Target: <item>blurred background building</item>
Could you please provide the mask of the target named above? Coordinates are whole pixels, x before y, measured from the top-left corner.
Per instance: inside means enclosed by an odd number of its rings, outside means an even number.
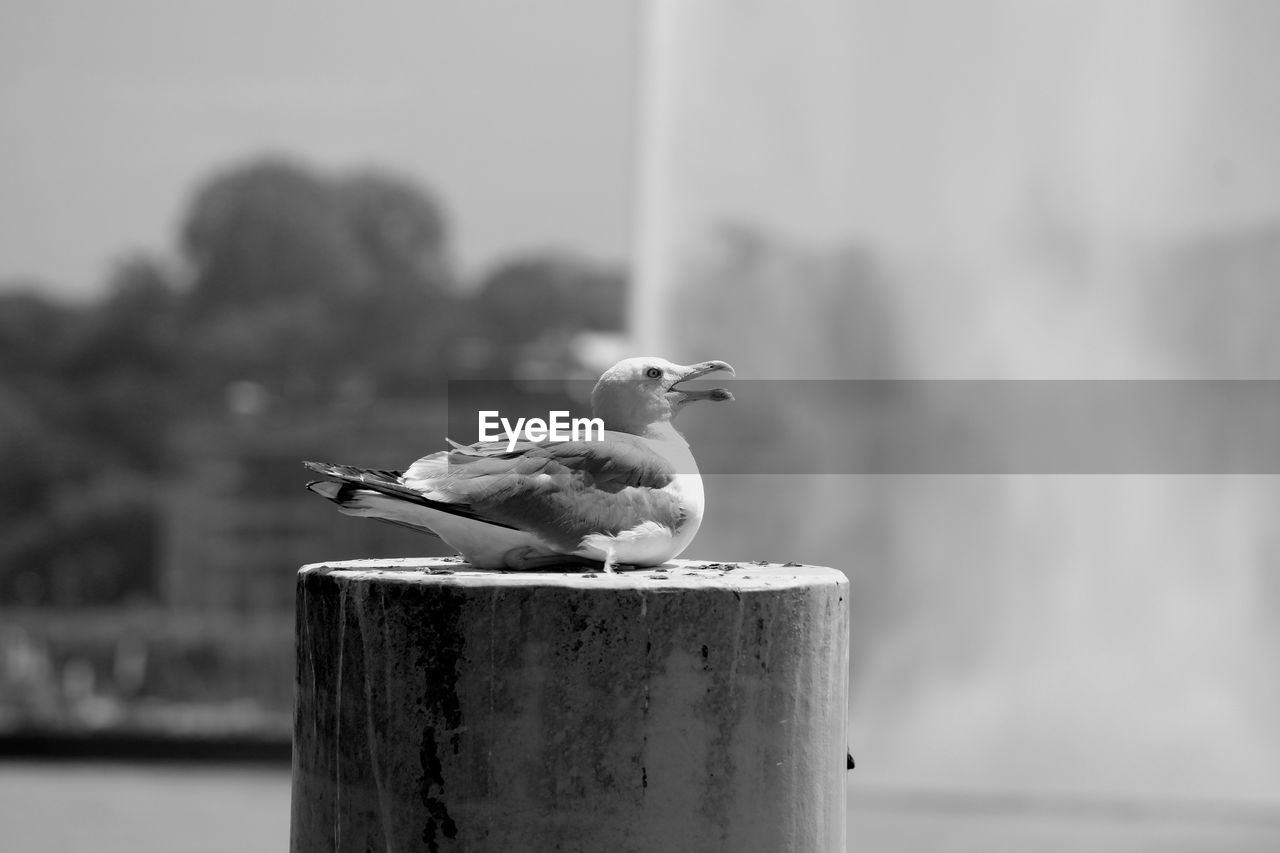
[[[709,476],[709,515],[689,557],[814,561],[847,570],[854,584],[851,850],[1270,850],[1280,847],[1277,480],[1273,474],[828,473],[751,466],[779,451],[875,461],[890,397],[855,396],[835,380],[1022,380],[1275,379],[1280,357],[1271,329],[1280,303],[1279,10],[1266,0],[722,2],[373,3],[348,12],[292,4],[126,3],[8,4],[0,14],[0,666],[0,741],[16,754],[59,741],[161,750],[186,742],[287,747],[292,688],[292,575],[301,562],[443,551],[433,540],[339,516],[303,491],[303,457],[399,468],[451,437],[464,379],[511,381],[539,411],[580,406],[566,385],[633,351],[732,361],[743,378],[833,380],[805,412],[741,404],[732,443],[709,414],[686,424]],[[30,815],[56,813],[57,796],[77,784],[122,826],[158,811],[210,824],[209,849],[277,849],[287,820],[287,768],[262,777],[193,771],[181,787],[132,770],[108,790],[82,767],[0,763],[0,838],[24,847],[77,846]],[[190,806],[197,795],[246,810],[230,824]],[[942,401],[961,458],[975,424]]]

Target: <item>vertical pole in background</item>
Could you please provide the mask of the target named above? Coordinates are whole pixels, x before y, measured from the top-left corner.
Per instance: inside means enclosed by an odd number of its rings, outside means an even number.
[[[308,566],[299,574],[292,833],[292,851],[631,851],[655,853],[681,850],[786,853],[844,850],[849,583],[839,571],[818,567],[676,561],[666,567],[616,573],[487,573],[447,559],[362,561]]]

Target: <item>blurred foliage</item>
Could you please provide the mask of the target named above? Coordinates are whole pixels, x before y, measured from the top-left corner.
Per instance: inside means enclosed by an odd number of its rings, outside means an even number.
[[[563,376],[571,354],[567,351],[574,332],[582,330],[621,330],[625,297],[625,278],[620,272],[591,265],[571,256],[549,253],[521,256],[497,265],[483,280],[469,306],[469,327],[489,330],[482,340],[488,345],[482,359],[489,374],[502,378],[519,376],[534,360],[544,362],[539,373]]]
[[[197,191],[182,230],[182,248],[192,277],[177,320],[185,344],[178,354],[184,373],[197,381],[196,391],[204,399],[232,381],[255,380],[296,402],[315,402],[346,385],[403,386],[440,378],[447,370],[448,338],[458,311],[447,264],[445,215],[434,198],[403,179],[367,172],[330,181],[288,161],[264,160],[218,174]]]
[[[51,300],[36,282],[0,282],[0,465],[6,473],[0,484],[0,604],[76,606],[153,599],[164,479],[169,472],[168,436],[177,422],[247,413],[294,417],[396,396],[422,400],[443,394],[445,379],[506,376],[528,351],[565,362],[573,357],[565,344],[575,331],[621,329],[624,283],[621,273],[560,253],[534,253],[500,264],[478,283],[458,281],[450,262],[448,216],[436,195],[406,177],[371,169],[331,176],[289,159],[274,157],[238,163],[215,173],[197,187],[182,218],[174,256],[133,254],[110,269],[99,301],[74,306]]]

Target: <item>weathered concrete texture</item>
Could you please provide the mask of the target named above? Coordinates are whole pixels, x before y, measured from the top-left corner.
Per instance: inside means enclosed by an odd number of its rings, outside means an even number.
[[[836,570],[806,566],[673,562],[665,568],[615,574],[482,572],[455,561],[427,559],[337,563],[304,567],[298,578],[298,656],[292,811],[292,851],[317,851],[752,851],[814,853],[844,849],[848,583]]]

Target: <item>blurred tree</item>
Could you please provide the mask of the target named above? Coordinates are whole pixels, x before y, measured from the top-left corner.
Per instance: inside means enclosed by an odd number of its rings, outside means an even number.
[[[6,535],[0,539],[0,602],[53,603],[55,590],[76,588],[58,600],[69,604],[146,591],[152,570],[155,527],[147,476],[125,475],[126,470],[155,468],[162,457],[161,431],[147,402],[160,396],[153,368],[144,369],[133,384],[145,401],[123,397],[118,379],[135,369],[120,364],[139,360],[157,365],[156,355],[136,356],[141,336],[118,323],[136,324],[136,313],[116,304],[116,298],[134,300],[142,291],[123,286],[101,305],[79,308],[61,305],[28,290],[0,294],[0,446],[0,520]],[[134,484],[126,495],[102,485],[126,480]],[[65,581],[54,583],[60,571]]]
[[[104,300],[86,315],[69,350],[62,373],[77,390],[77,404],[82,422],[93,426],[89,438],[103,462],[108,460],[154,472],[163,464],[164,436],[177,402],[173,389],[180,383],[175,364],[179,341],[176,325],[179,297],[171,272],[156,258],[137,253],[124,259],[111,271]]]
[[[448,276],[446,268],[447,228],[442,208],[434,198],[405,178],[371,170],[364,170],[338,179],[335,190],[353,238],[372,274],[369,282],[382,298],[405,293],[417,298],[441,295],[448,290]]]
[[[91,349],[113,356],[113,361],[160,370],[170,370],[172,354],[179,340],[175,323],[179,295],[175,274],[162,260],[140,253],[128,256],[111,271],[107,283],[107,296],[96,315],[92,330]]]
[[[559,252],[528,253],[496,266],[468,299],[459,296],[450,267],[448,218],[436,196],[401,175],[369,169],[332,177],[278,156],[241,162],[219,171],[198,187],[181,222],[178,263],[142,252],[127,256],[110,270],[103,299],[85,306],[62,305],[41,295],[38,283],[0,289],[0,500],[0,601],[73,605],[153,595],[163,489],[169,466],[168,434],[176,422],[235,411],[246,414],[399,396],[427,399],[465,367],[508,377],[531,365],[547,377],[571,375],[574,332],[622,328],[625,280],[620,271]]]
[[[563,351],[573,332],[582,331],[619,331],[623,326],[626,278],[622,273],[569,254],[548,252],[522,256],[499,265],[482,282],[471,304],[471,333],[482,339],[489,354],[489,370],[509,375],[531,349],[548,351],[550,342],[561,342]]]
[[[448,257],[447,224],[441,205],[430,194],[403,177],[366,169],[340,178],[334,185],[349,227],[369,273],[369,292],[349,306],[344,319],[343,351],[349,355],[348,367],[363,364],[363,376],[348,371],[347,380],[378,388],[382,393],[418,395],[431,383],[447,377],[457,312]]]
[[[276,157],[236,165],[212,177],[196,193],[181,232],[181,249],[191,268],[190,288],[183,299],[181,369],[198,408],[220,403],[226,385],[239,380],[259,381],[278,395],[310,397],[332,367],[338,311],[328,310],[335,302],[367,290],[367,270],[329,183],[302,166]]]
[[[329,183],[300,165],[284,159],[271,158],[238,165],[217,174],[197,191],[182,228],[181,247],[194,270],[190,299],[193,309],[214,312],[227,307],[241,309],[284,296],[329,297],[360,292],[367,288],[367,269]]]
[[[319,403],[350,386],[396,391],[409,375],[444,375],[436,355],[448,345],[439,335],[452,305],[446,260],[446,225],[442,208],[429,194],[402,178],[368,170],[331,181],[291,162],[266,158],[237,166],[218,174],[197,193],[183,229],[183,251],[192,268],[192,284],[184,310],[184,365],[205,400],[238,379],[259,382],[277,397],[292,403]]]
[[[0,419],[0,467],[5,473],[0,479],[0,525],[5,526],[43,506],[54,489],[62,471],[56,457],[49,459],[47,438],[44,433],[46,418],[34,401],[20,388],[0,376],[0,409],[5,413]]]
[[[40,293],[41,285],[34,282],[11,282],[0,289],[0,363],[9,377],[56,373],[64,359],[67,345],[80,318],[77,310],[48,299]]]
[[[64,366],[86,312],[56,303],[25,287],[11,292],[0,292],[0,413],[0,469],[6,474],[0,478],[0,520],[38,510],[59,481],[74,471],[80,463],[80,409],[78,392],[64,377]]]
[[[628,277],[621,267],[592,266],[588,274],[577,278],[574,286],[578,288],[578,300],[583,312],[583,328],[587,330],[618,332],[623,331],[626,321],[626,305]]]
[[[557,333],[580,327],[582,318],[581,305],[574,300],[576,279],[584,273],[581,264],[564,256],[532,255],[509,261],[500,265],[483,280],[473,302],[474,307],[497,340],[510,344],[528,343],[542,334]]]
[[[8,527],[6,537],[0,541],[0,602],[65,607],[114,603],[156,597],[155,566],[156,547],[159,537],[158,488],[154,482],[118,471],[100,476],[77,488],[64,488],[44,503],[39,513],[27,513]]]

